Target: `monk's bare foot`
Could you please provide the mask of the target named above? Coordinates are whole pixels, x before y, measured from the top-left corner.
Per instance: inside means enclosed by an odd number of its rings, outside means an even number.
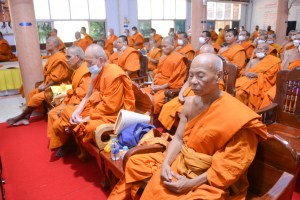
[[[27,125],[29,125],[29,120],[27,119],[23,119],[13,124],[13,126]]]
[[[70,142],[67,142],[65,145],[61,146],[57,153],[56,152],[56,157],[62,157],[66,155],[70,149],[72,145],[71,144]]]
[[[21,120],[23,119],[19,116],[16,116],[16,117],[8,119],[6,122],[8,125],[12,125],[16,123]]]

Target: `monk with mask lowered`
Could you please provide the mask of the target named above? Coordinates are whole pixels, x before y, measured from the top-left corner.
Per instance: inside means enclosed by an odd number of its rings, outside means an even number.
[[[134,46],[134,41],[133,37],[129,34],[129,29],[125,29],[123,33],[123,35],[127,36],[128,44],[128,46],[133,48]]]
[[[278,53],[282,48],[279,44],[275,43],[276,35],[275,33],[271,33],[268,35],[268,39],[267,42],[270,46],[274,47],[277,51]]]
[[[65,44],[63,42],[60,37],[57,36],[57,29],[52,29],[50,33],[51,36],[55,36],[59,39],[60,43],[59,47],[59,51],[62,51],[63,53],[67,52],[65,51],[66,47]],[[42,56],[42,60],[43,59],[51,57],[49,55],[49,53],[48,51],[46,56]]]
[[[86,96],[82,100],[78,106],[68,105],[63,108],[61,112],[61,120],[54,121],[53,130],[55,135],[61,138],[61,141],[65,141],[65,145],[71,145],[70,139],[70,134],[66,130],[74,129],[73,133],[75,140],[81,148],[79,140],[87,143],[93,140],[95,130],[100,125],[106,123],[114,124],[117,118],[120,109],[131,111],[135,111],[135,99],[132,87],[132,83],[127,74],[118,66],[114,64],[109,64],[102,48],[98,45],[92,44],[86,50],[84,59],[91,74],[91,82]],[[79,157],[82,160],[85,156],[85,152],[82,148]],[[68,149],[70,148],[61,147],[61,149]],[[66,154],[64,151],[62,155]]]
[[[161,48],[162,38],[163,37],[155,32],[157,31],[153,28],[151,28],[149,32],[150,32],[150,39],[155,39],[157,42],[157,47],[160,48]]]
[[[276,84],[276,76],[278,71],[281,70],[281,60],[275,56],[267,55],[269,50],[269,45],[266,43],[260,43],[257,48],[257,59],[251,59],[247,65],[245,71],[241,77],[236,80],[236,98],[253,110],[256,110],[260,108],[264,95],[270,88]]]
[[[37,88],[29,92],[27,100],[26,108],[23,113],[18,116],[14,117],[7,120],[7,124],[16,126],[21,125],[28,125],[30,116],[34,110],[39,110],[37,111],[43,112],[44,111],[43,107],[43,103],[45,99],[44,91],[51,86],[55,85],[59,85],[63,83],[70,84],[70,73],[68,63],[67,65],[65,54],[59,51],[59,38],[52,36],[47,39],[46,49],[51,55],[47,61],[43,69],[44,73],[44,82]]]
[[[253,50],[256,48],[255,45],[250,42],[249,43],[249,38],[250,34],[245,30],[241,31],[240,31],[238,39],[239,39],[239,43],[241,47],[242,46],[246,51],[246,56],[248,60],[250,60],[252,55]]]
[[[195,56],[195,52],[193,48],[189,42],[188,36],[185,32],[181,32],[178,36],[178,43],[180,46],[176,48],[176,52],[180,52],[185,54],[189,60],[193,60],[194,56]]]
[[[88,45],[93,44],[93,38],[87,33],[86,32],[86,28],[85,27],[81,27],[81,32],[80,30],[81,34],[85,35],[84,36],[84,40],[85,39],[88,41]]]
[[[62,120],[61,116],[61,112],[64,107],[68,105],[74,106],[79,105],[82,99],[86,96],[90,83],[91,78],[91,74],[85,62],[83,62],[84,54],[83,50],[77,46],[72,46],[68,48],[66,54],[67,62],[70,68],[75,70],[72,76],[72,89],[67,91],[67,95],[63,102],[58,106],[54,108],[48,113],[48,117],[47,136],[50,138],[49,149],[53,150],[60,147],[66,142],[66,138],[61,138],[54,134],[53,129],[53,125],[56,120],[60,121]],[[61,153],[67,151],[63,149],[63,150],[57,152],[56,156],[61,158]]]
[[[216,43],[212,42],[211,33],[208,31],[203,31],[200,35],[199,40],[200,46],[198,50],[196,51],[196,55],[199,55],[200,53],[200,51],[201,47],[207,44],[211,45],[214,49],[214,53],[217,54],[218,54],[218,51],[222,48]]]
[[[188,65],[188,61],[187,57],[178,52],[174,52],[175,46],[174,39],[170,36],[168,36],[163,39],[162,44],[162,51],[166,56],[159,61],[158,66],[157,72],[152,83],[150,87],[144,88],[145,92],[151,94],[154,100],[154,115],[159,113],[164,102],[165,95],[164,92],[167,89],[178,89],[182,87],[184,83],[186,76],[186,69]]]
[[[141,49],[139,50],[143,49],[144,45],[144,39],[143,35],[139,32],[138,32],[136,27],[132,27],[132,33],[134,42],[134,46],[133,48],[137,49],[135,50]]]
[[[124,175],[120,180],[111,193],[108,200],[121,200],[134,199],[136,193],[144,182],[148,182],[140,200],[148,200],[152,199],[159,200],[165,199],[180,200],[202,199],[209,200],[231,199],[238,200],[245,199],[249,185],[247,178],[248,169],[254,159],[256,152],[258,143],[267,139],[267,130],[265,125],[261,121],[261,117],[230,95],[219,90],[219,82],[222,80],[223,74],[222,68],[223,64],[220,58],[213,54],[201,54],[193,60],[190,70],[189,82],[195,95],[186,101],[183,108],[178,128],[173,139],[164,153],[154,153],[131,156],[127,162]]]
[[[108,61],[109,64],[116,64],[118,63],[118,59],[120,51],[120,49],[117,43],[118,41],[117,39],[115,42],[114,40],[113,47],[113,52],[114,52],[110,57]]]
[[[89,43],[85,38],[81,38],[80,32],[76,32],[75,35],[76,40],[73,42],[73,45],[78,46],[82,48],[82,49],[84,53],[86,49],[89,45]]]

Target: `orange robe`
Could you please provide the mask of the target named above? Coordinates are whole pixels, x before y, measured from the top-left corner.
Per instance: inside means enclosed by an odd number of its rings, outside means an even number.
[[[88,41],[87,40],[83,38],[83,39],[80,40],[75,43],[74,45],[78,46],[82,48],[82,49],[84,53],[86,49],[89,45]]]
[[[281,50],[278,52],[278,56],[280,59],[282,52],[283,54],[284,49],[287,44],[293,43],[293,40],[291,39],[287,39],[290,41],[288,42],[282,46]],[[290,45],[293,46],[295,45]]]
[[[273,44],[268,44],[270,45],[276,49],[278,53],[282,48],[281,45],[280,45],[276,43],[271,43]]]
[[[135,44],[133,48],[138,49],[136,50],[141,49],[145,46],[143,45],[144,43],[144,39],[143,35],[139,32],[138,32],[133,36],[134,42],[135,43],[140,43],[142,44],[135,46]]]
[[[59,47],[59,51],[63,51],[61,52],[65,53],[66,46],[65,45],[61,39],[60,37],[56,37],[58,38],[60,42]]]
[[[120,109],[131,111],[135,111],[135,99],[134,94],[132,88],[132,82],[124,71],[118,66],[114,64],[109,64],[105,66],[94,80],[93,83],[93,92],[91,96],[87,99],[84,105],[84,109],[80,115],[84,119],[89,116],[91,118],[87,122],[83,122],[77,126],[74,130],[74,137],[81,149],[81,153],[79,156],[80,160],[85,157],[85,151],[78,141],[81,140],[84,142],[91,142],[94,136],[94,132],[99,125],[107,123],[114,124],[117,118]],[[55,134],[61,137],[66,137],[65,129],[72,126],[69,122],[72,113],[76,110],[75,106],[68,105],[63,108],[61,112],[61,121],[55,121],[53,125],[53,130]]]
[[[212,41],[216,41],[218,37],[218,34],[214,31],[209,32],[211,33],[211,37]]]
[[[249,69],[247,72],[253,72],[258,73],[258,78],[254,78],[253,80],[249,80],[246,76],[239,77],[236,81],[236,87],[237,91],[236,94],[236,98],[253,110],[256,110],[260,108],[264,95],[271,87],[275,85],[276,81],[276,76],[278,71],[281,70],[281,59],[269,55],[264,58],[255,66]]]
[[[253,40],[257,38],[258,36],[258,31],[254,31],[253,34],[252,38]]]
[[[51,56],[50,57],[47,61],[43,69],[44,75],[44,86],[47,86],[52,80],[56,82],[55,86],[56,85],[60,85],[62,83],[66,83],[66,84],[70,83],[69,71],[69,67],[66,61],[66,59],[65,54],[60,51],[59,52]],[[45,100],[45,96],[44,92],[39,92],[37,88],[28,93],[27,103],[26,106],[35,107],[38,111],[42,112],[44,111],[43,106],[43,101]]]
[[[113,48],[113,42],[109,41],[111,40],[106,40],[105,45],[105,51],[106,49],[109,53],[113,54],[114,53]]]
[[[194,118],[187,122],[183,136],[183,144],[180,152],[171,165],[171,170],[175,173],[189,178],[194,178],[207,171],[207,176],[208,184],[203,184],[197,188],[186,193],[179,194],[171,191],[165,187],[160,177],[162,164],[164,160],[166,153],[154,153],[135,155],[130,157],[126,165],[125,172],[123,176],[114,188],[107,200],[120,200],[135,199],[135,195],[142,184],[142,179],[151,178],[146,187],[140,200],[159,199],[186,200],[197,199],[222,200],[227,199],[240,200],[246,198],[247,192],[249,185],[247,178],[248,169],[254,159],[258,143],[267,139],[267,128],[261,121],[261,117],[249,109],[229,94],[224,93],[221,97],[211,104],[208,109]],[[229,190],[232,188],[236,188],[238,183],[238,190]],[[184,165],[183,169],[177,167]],[[172,178],[174,182],[177,179]],[[188,153],[185,152],[188,148]]]
[[[110,57],[110,53],[106,50],[104,50],[105,54],[107,58],[108,61]]]
[[[221,46],[216,43],[215,43],[212,45],[214,49],[214,54],[218,54],[218,53],[221,48]],[[200,54],[200,49],[198,49],[196,53],[196,56]]]
[[[123,55],[119,55],[118,62],[118,66],[120,66],[125,72],[127,71],[129,71],[134,72],[130,74],[130,78],[138,78],[138,76],[137,72],[140,68],[140,52],[131,47],[127,47],[123,53],[121,54]]]
[[[161,46],[162,40],[162,36],[158,34],[156,34],[153,36],[153,40],[154,38],[157,42],[157,46]]]
[[[120,51],[119,52],[113,53],[110,57],[108,61],[109,64],[117,64],[118,62],[118,58]]]
[[[195,56],[195,52],[192,46],[190,45],[192,44],[187,44],[187,45],[177,50],[177,52],[181,52],[185,54],[189,60],[193,60],[194,56]]]
[[[50,138],[49,149],[53,149],[57,148],[61,146],[67,142],[69,138],[69,135],[66,135],[66,137],[60,137],[53,133],[53,125],[56,120],[62,120],[57,115],[59,111],[64,104],[69,105],[79,105],[81,101],[86,95],[90,84],[91,76],[91,75],[88,68],[86,63],[84,63],[73,73],[72,78],[72,89],[67,90],[67,97],[65,98],[63,103],[62,103],[58,106],[52,109],[48,114],[47,136]]]
[[[18,59],[13,53],[11,50],[11,47],[7,41],[8,40],[3,39],[1,40],[0,41],[0,62],[13,61],[18,61]]]
[[[93,39],[89,34],[85,33],[84,36],[84,40],[85,38],[88,42],[88,45],[93,44]]]
[[[223,31],[222,29],[219,33],[218,38],[216,42],[217,44],[222,45],[223,45],[224,42],[225,44],[225,40],[223,35]]]
[[[127,38],[128,42],[128,46],[133,48],[134,46],[134,40],[132,36],[130,35],[128,35]]]
[[[246,51],[246,55],[247,59],[251,60],[250,59],[252,55],[253,50],[256,48],[255,45],[250,42],[245,42],[239,45],[242,46]]]
[[[271,30],[267,32],[267,36],[268,35],[272,33],[275,33],[273,32],[275,31]]]
[[[148,59],[149,57],[148,64],[148,70],[152,70],[151,71],[156,69],[157,68],[157,64],[150,61],[150,59],[155,59],[153,60],[159,61],[159,60],[162,55],[162,50],[159,48],[154,48],[153,50],[148,53]]]
[[[266,55],[269,55],[277,57],[277,51],[274,47],[270,45],[269,48],[268,54]],[[256,53],[255,51],[253,58],[256,59],[257,58]]]
[[[176,33],[175,43],[175,47],[181,46],[178,44],[178,35]]]
[[[186,70],[188,63],[188,59],[184,56],[177,52],[175,52],[161,59],[158,65],[157,75],[155,77],[153,81],[154,85],[160,85],[160,86],[165,84],[168,83],[168,88],[171,89],[178,89],[182,87],[186,78]],[[147,92],[153,96],[154,102],[154,114],[158,114],[159,113],[164,102],[165,95],[164,92],[166,89],[162,90],[159,90],[156,94],[152,95],[150,89],[152,87],[148,87],[143,89]]]
[[[107,40],[111,42],[112,43],[119,38],[115,35],[110,35]]]

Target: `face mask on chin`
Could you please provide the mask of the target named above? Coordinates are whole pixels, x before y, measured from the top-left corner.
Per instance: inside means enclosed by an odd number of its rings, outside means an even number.
[[[181,47],[183,44],[183,40],[178,39],[178,43]]]
[[[117,48],[113,48],[114,53],[118,52]]]
[[[136,31],[132,31],[132,35],[135,35],[136,33]]]
[[[256,53],[256,56],[259,58],[264,58],[265,57],[265,53]]]
[[[239,40],[242,41],[246,40],[245,39],[245,37],[241,35],[240,37],[239,35]]]
[[[127,33],[123,33],[123,35],[127,36]]]
[[[201,44],[205,44],[206,43],[205,39],[207,39],[203,37],[199,37],[199,41]]]
[[[273,44],[275,42],[273,41],[268,41],[269,44]]]
[[[300,40],[294,40],[294,46],[299,46],[300,42]]]
[[[97,65],[99,60],[98,60],[96,64],[88,68],[91,74],[99,74],[101,72],[102,68],[103,67],[99,68],[98,67]]]
[[[150,33],[150,36],[153,37],[154,35],[154,33]]]

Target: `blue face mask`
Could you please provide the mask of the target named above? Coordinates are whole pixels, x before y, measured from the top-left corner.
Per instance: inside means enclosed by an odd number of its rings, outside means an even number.
[[[98,67],[97,65],[99,60],[98,60],[96,64],[88,68],[91,74],[99,74],[101,72],[102,68],[103,67],[99,68]]]

